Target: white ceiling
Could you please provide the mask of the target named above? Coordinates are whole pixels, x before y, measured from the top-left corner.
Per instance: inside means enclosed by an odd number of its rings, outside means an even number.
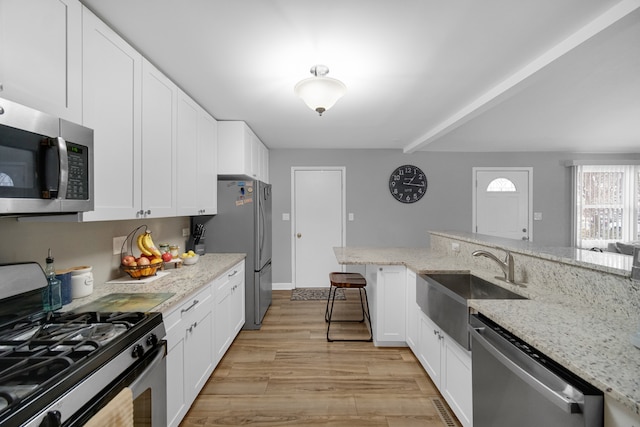
[[[219,120],[245,120],[269,148],[390,148],[410,151],[519,151],[640,152],[640,0],[274,0],[81,0]],[[348,93],[321,118],[293,94],[293,86],[308,76],[310,67],[322,63],[330,68],[329,76],[345,82]]]

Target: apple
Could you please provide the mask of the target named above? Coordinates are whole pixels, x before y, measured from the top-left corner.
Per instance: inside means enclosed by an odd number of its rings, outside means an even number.
[[[137,261],[138,265],[142,266],[145,265],[150,265],[150,261],[147,257],[143,257],[141,256]]]
[[[135,257],[131,255],[126,255],[128,256],[123,257],[122,262],[123,265],[129,265],[133,262],[135,262]]]
[[[172,255],[168,252],[166,252],[162,254],[162,259],[164,262],[168,262],[172,260]]]

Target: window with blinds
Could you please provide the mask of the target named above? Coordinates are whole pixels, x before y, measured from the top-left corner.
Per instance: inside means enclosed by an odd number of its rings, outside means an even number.
[[[575,197],[574,235],[576,247],[588,249],[596,247],[606,249],[609,243],[634,241],[640,239],[640,165],[576,165],[574,167]]]

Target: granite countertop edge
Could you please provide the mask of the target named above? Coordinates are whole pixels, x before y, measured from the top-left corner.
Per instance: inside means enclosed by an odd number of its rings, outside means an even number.
[[[167,314],[186,299],[194,295],[207,285],[238,263],[246,258],[246,253],[208,253],[201,256],[195,265],[184,265],[179,268],[168,268],[163,271],[170,273],[148,283],[132,284],[116,283],[106,283],[95,285],[93,293],[88,296],[75,299],[69,304],[63,306],[62,311],[70,311],[108,295],[115,293],[173,293],[173,296],[148,311],[159,312]]]
[[[512,288],[491,279],[491,274],[474,268],[473,273],[493,282],[530,298],[526,300],[469,300],[469,306],[499,324],[585,380],[625,406],[635,414],[640,415],[640,380],[635,373],[640,372],[640,350],[631,344],[629,338],[637,326],[627,317],[610,313],[599,312],[592,307],[586,307],[574,304],[559,295],[543,297],[528,294],[526,290]],[[442,272],[471,272],[454,258],[423,248],[337,247],[333,250],[340,265],[404,265],[418,274]]]

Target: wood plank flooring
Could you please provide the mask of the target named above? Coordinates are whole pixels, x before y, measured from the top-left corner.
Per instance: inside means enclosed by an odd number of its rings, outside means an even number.
[[[181,424],[181,427],[201,427],[251,425],[256,426],[318,426],[455,427],[459,424],[422,367],[407,347],[389,348],[375,348],[371,342],[326,342],[325,301],[290,301],[291,291],[274,291],[272,304],[259,331],[241,331],[229,350],[212,375]],[[347,290],[347,301],[336,301],[335,319],[356,318],[361,314],[357,290]],[[364,336],[369,332],[359,323],[341,323],[331,327],[333,338]],[[442,417],[432,400],[439,399],[450,416]]]

